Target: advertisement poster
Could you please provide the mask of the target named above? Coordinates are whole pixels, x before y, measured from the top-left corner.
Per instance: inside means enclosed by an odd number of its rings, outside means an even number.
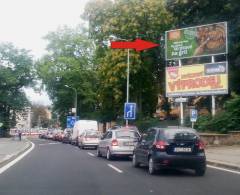
[[[166,48],[166,60],[179,59],[195,57],[212,55],[223,54],[227,53],[227,22],[218,23],[200,26],[186,28],[168,31],[166,32],[165,36],[166,44],[165,42]]]
[[[207,95],[228,94],[228,68],[226,62],[220,62],[218,63],[201,64],[195,65],[186,66],[178,67],[166,67],[166,97],[192,96]]]

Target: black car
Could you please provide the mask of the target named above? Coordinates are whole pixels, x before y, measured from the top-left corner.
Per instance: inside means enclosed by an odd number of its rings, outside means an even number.
[[[142,137],[136,146],[133,155],[133,160],[132,162],[134,167],[138,167],[141,163],[142,164],[148,165],[148,169],[150,174],[154,174],[158,169],[165,168],[179,168],[194,169],[197,176],[204,176],[206,169],[206,158],[204,150],[204,145],[196,131],[194,129],[181,127],[167,128],[159,128],[155,127],[149,129],[146,134],[142,136]]]
[[[65,133],[62,139],[62,143],[66,143],[70,144],[71,143],[71,139],[69,138],[71,138],[71,134],[68,132],[69,133]]]

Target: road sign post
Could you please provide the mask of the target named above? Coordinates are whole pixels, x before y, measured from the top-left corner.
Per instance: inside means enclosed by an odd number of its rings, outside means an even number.
[[[159,45],[160,44],[151,43],[153,42],[145,41],[140,39],[136,39],[136,40],[132,42],[126,41],[112,41],[111,44],[111,48],[114,49],[127,49],[127,86],[126,93],[127,91],[126,103],[130,102],[129,101],[129,82],[130,64],[130,49],[135,49],[136,51],[140,51],[148,49],[153,48]],[[126,125],[128,125],[128,120],[130,120],[132,119],[128,119],[128,117],[125,118],[125,111],[124,113],[124,118],[126,119]],[[136,109],[136,103],[134,108]],[[124,107],[124,112],[125,110],[125,105]]]
[[[194,122],[196,122],[198,117],[198,113],[196,109],[191,109],[190,112],[190,120],[192,123],[192,128],[194,128]]]

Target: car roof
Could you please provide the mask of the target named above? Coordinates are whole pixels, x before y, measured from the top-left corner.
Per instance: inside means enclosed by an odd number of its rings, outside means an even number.
[[[175,130],[184,131],[196,133],[198,132],[194,129],[189,127],[177,126],[169,126],[167,127],[153,127],[153,129],[160,130],[168,131]],[[152,129],[151,127],[150,129]]]

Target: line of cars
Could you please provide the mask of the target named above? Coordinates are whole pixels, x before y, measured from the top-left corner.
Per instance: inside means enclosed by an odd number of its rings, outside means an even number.
[[[124,157],[122,156],[132,157],[132,163],[133,167],[140,167],[140,165],[147,165],[149,174],[154,174],[159,170],[167,168],[173,168],[194,169],[196,176],[204,176],[206,169],[206,158],[204,148],[204,144],[201,140],[198,134],[194,129],[182,127],[169,127],[163,128],[155,127],[148,129],[145,133],[141,135],[136,127],[127,127],[117,126],[108,130],[102,135],[97,129],[97,122],[93,121],[81,120],[82,121],[77,121],[71,133],[66,131],[64,135],[68,134],[68,142],[78,146],[79,148],[92,147],[97,148],[97,157],[106,157],[109,161],[117,157]]]

